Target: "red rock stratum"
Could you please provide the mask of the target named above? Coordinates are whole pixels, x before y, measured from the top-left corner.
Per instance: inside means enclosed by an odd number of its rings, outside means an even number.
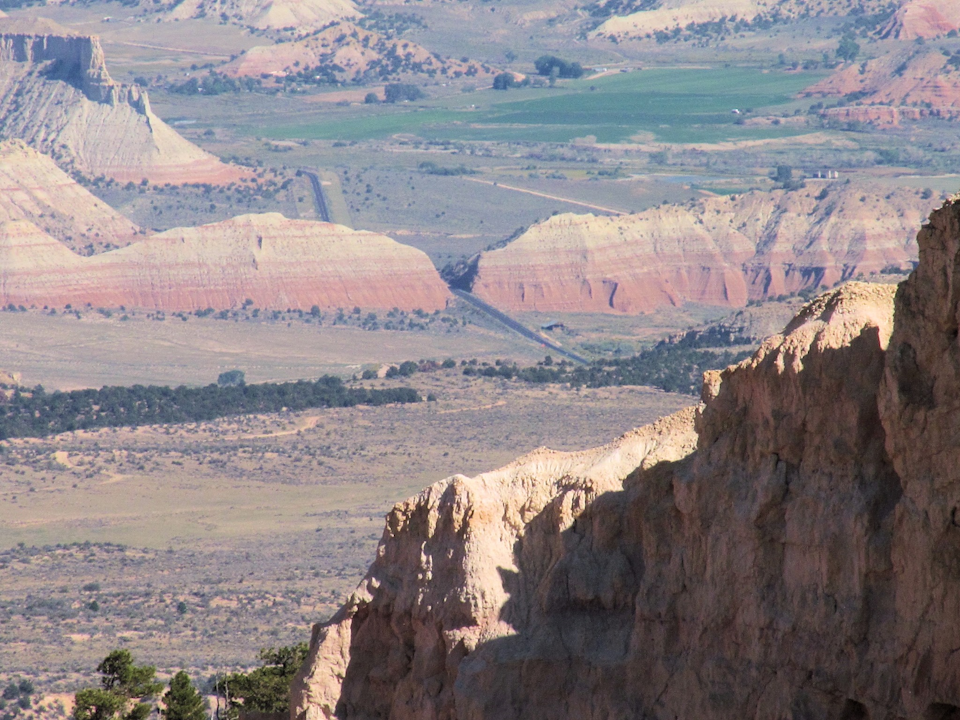
[[[855,183],[811,181],[799,191],[752,192],[733,198],[709,198],[690,205],[665,205],[634,215],[615,217],[563,214],[539,223],[504,248],[482,253],[477,262],[472,291],[491,304],[513,311],[642,313],[664,306],[691,302],[738,307],[750,300],[789,294],[808,287],[831,286],[837,282],[893,266],[907,268],[916,256],[915,236],[929,205],[917,191],[866,186]]]
[[[538,451],[497,472],[442,481],[391,510],[376,558],[358,590],[331,620],[314,628],[308,660],[293,687],[291,720],[375,718],[473,720],[688,720],[908,718],[942,719],[960,716],[960,478],[960,342],[960,202],[937,211],[919,234],[919,266],[900,287],[850,283],[819,297],[745,362],[707,377],[701,406],[630,434],[611,446],[575,455]]]
[[[245,216],[198,227],[172,229],[123,248],[87,257],[80,256],[27,220],[0,222],[0,304],[35,306],[92,305],[96,307],[132,307],[170,311],[236,308],[249,299],[259,308],[309,310],[314,304],[322,308],[359,307],[436,310],[444,308],[450,295],[425,253],[374,233],[353,230],[333,224],[286,219],[277,213]]]
[[[950,55],[939,50],[922,47],[912,47],[908,49],[894,51],[865,62],[848,65],[804,91],[807,96],[842,97],[853,96],[857,98],[842,106],[825,110],[823,115],[841,120],[855,120],[880,125],[897,125],[904,120],[915,120],[925,117],[955,119],[960,116],[960,54]]]

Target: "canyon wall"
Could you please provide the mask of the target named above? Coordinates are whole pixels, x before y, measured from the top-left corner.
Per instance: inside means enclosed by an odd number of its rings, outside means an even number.
[[[338,615],[314,628],[310,656],[293,687],[290,719],[375,718],[438,720],[624,719],[835,720],[895,718],[933,720],[960,717],[960,485],[955,468],[960,464],[960,321],[960,201],[937,211],[919,235],[919,267],[899,288],[850,282],[817,298],[743,364],[706,376],[701,407],[640,430],[613,445],[575,456],[540,451],[502,470],[469,479],[457,475],[394,507],[369,574]]]
[[[289,220],[276,213],[243,216],[194,228],[175,228],[122,248],[87,257],[78,255],[27,220],[0,222],[0,305],[57,306],[131,307],[171,311],[237,308],[249,298],[257,308],[309,310],[314,304],[322,308],[389,308],[435,310],[444,308],[451,294],[424,253],[377,234],[325,223]]]
[[[752,299],[763,299],[817,287],[892,267],[909,269],[917,251],[914,237],[929,204],[917,191],[849,183],[809,180],[803,189],[792,191],[754,192],[731,198],[714,197],[686,205],[665,205],[633,215],[616,217],[562,214],[541,222],[501,249],[480,254],[471,290],[489,303],[512,311],[638,313],[689,302],[740,307]]]
[[[226,182],[240,178],[245,172],[227,165],[186,140],[152,113],[146,92],[137,86],[113,82],[108,73],[98,38],[79,35],[47,21],[0,20],[0,139],[19,138],[58,161],[63,166],[71,166],[89,175],[106,175],[122,181],[148,179],[157,183]]]

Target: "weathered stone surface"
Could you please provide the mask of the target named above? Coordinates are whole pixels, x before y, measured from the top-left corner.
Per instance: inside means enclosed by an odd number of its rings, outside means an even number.
[[[217,159],[181,137],[152,112],[146,92],[137,86],[115,83],[107,72],[102,49],[97,37],[82,36],[47,21],[0,20],[0,138],[19,138],[65,165],[72,165],[88,175],[106,175],[123,181],[147,179],[156,182],[224,182],[240,178],[244,172]]]
[[[600,25],[592,34],[596,36],[614,38],[647,37],[659,31],[670,31],[676,28],[685,28],[689,25],[718,21],[722,18],[740,18],[750,21],[765,17],[794,18],[799,16],[848,15],[854,10],[870,13],[882,11],[889,4],[884,0],[662,0],[652,9],[644,10],[622,16],[614,16]],[[948,2],[951,0],[926,0],[926,2]]]
[[[39,153],[19,140],[0,142],[0,222],[27,220],[76,252],[88,253],[126,245],[139,237],[139,228],[77,183],[65,173],[48,157]]]
[[[262,29],[295,29],[300,32],[318,29],[331,22],[341,19],[358,17],[360,14],[352,0],[165,0],[160,3],[151,2],[143,4],[145,11],[161,11],[165,18],[173,21],[201,17],[219,17],[241,25]]]
[[[314,304],[324,308],[363,307],[435,310],[444,308],[450,293],[425,254],[377,234],[325,223],[287,220],[277,213],[243,216],[194,228],[176,228],[120,249],[88,257],[79,256],[27,221],[0,223],[0,304],[30,305],[115,307],[124,306],[172,311],[238,307],[248,298],[261,308],[309,310]]]
[[[949,58],[938,49],[931,49],[921,46],[914,46],[909,49],[897,50],[862,63],[850,63],[830,76],[806,89],[803,93],[808,96],[843,97],[855,94],[861,98],[851,104],[822,111],[825,117],[843,121],[852,120],[882,125],[897,125],[903,120],[915,120],[925,117],[938,117],[948,119],[960,117],[960,69],[948,62]],[[960,20],[960,4],[956,10]]]
[[[811,180],[799,191],[752,192],[735,198],[709,198],[690,205],[666,205],[625,217],[561,214],[536,225],[506,247],[479,255],[472,291],[495,306],[516,311],[641,313],[663,306],[693,302],[741,307],[750,299],[762,299],[838,282],[892,266],[907,268],[916,256],[915,234],[931,201],[922,200],[918,191]]]
[[[445,481],[393,509],[372,570],[348,603],[329,623],[315,627],[310,657],[293,691],[292,720],[329,717],[476,720],[690,718],[713,720],[938,719],[960,717],[960,482],[956,469],[960,463],[960,210],[959,202],[936,212],[919,236],[920,265],[895,294],[894,287],[851,282],[818,298],[744,363],[705,377],[703,401],[696,417],[697,449],[682,440],[667,454],[625,459],[600,480],[528,458],[497,473]],[[647,437],[689,438],[689,431],[644,430]]]
[[[315,74],[324,74],[341,82],[382,82],[386,79],[422,74],[437,75],[454,78],[466,76],[484,79],[498,71],[484,63],[442,57],[413,42],[400,38],[389,38],[347,22],[339,22],[301,40],[253,47],[223,67],[222,72],[235,77],[244,76],[259,78],[264,74],[279,78],[309,70]],[[399,57],[403,59],[399,65],[394,66],[392,57]]]
[[[883,37],[894,37],[906,40],[921,38],[929,39],[945,35],[951,31],[960,29],[960,6],[953,0],[906,0],[897,11],[882,32]]]
[[[471,479],[459,475],[436,484],[391,510],[377,558],[365,579],[343,609],[327,625],[315,627],[306,671],[295,683],[293,717],[329,718],[337,707],[345,716],[407,718],[450,717],[460,662],[480,644],[516,633],[508,607],[531,588],[521,570],[517,549],[522,541],[545,555],[536,561],[541,573],[562,550],[561,536],[598,494],[621,488],[622,478],[635,468],[685,456],[695,445],[692,408],[627,434],[607,446],[584,452],[564,453],[540,449],[501,469]]]

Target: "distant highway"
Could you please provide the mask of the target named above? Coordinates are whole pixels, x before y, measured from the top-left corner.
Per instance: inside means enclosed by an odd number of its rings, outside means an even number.
[[[516,332],[522,336],[552,350],[561,355],[578,363],[589,364],[588,360],[584,358],[566,350],[538,334],[533,332],[501,311],[468,292],[450,288],[455,295],[484,312],[508,328]]]
[[[320,219],[325,222],[332,222],[327,204],[322,190],[322,186],[318,175],[312,171],[302,170],[303,174],[309,178],[313,190],[315,206]]]

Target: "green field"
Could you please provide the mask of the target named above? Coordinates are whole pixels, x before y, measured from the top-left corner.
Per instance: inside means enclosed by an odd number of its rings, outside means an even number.
[[[711,142],[791,136],[798,132],[785,127],[758,128],[734,125],[733,108],[769,111],[792,102],[796,93],[824,76],[815,72],[766,72],[756,68],[654,69],[569,82],[558,88],[522,89],[503,92],[483,91],[416,104],[325,108],[314,122],[257,129],[266,136],[277,139],[289,138],[359,140],[381,138],[405,132],[430,140],[526,141],[565,142],[592,134],[599,142],[618,143],[640,133],[652,133],[658,141],[676,143]]]

